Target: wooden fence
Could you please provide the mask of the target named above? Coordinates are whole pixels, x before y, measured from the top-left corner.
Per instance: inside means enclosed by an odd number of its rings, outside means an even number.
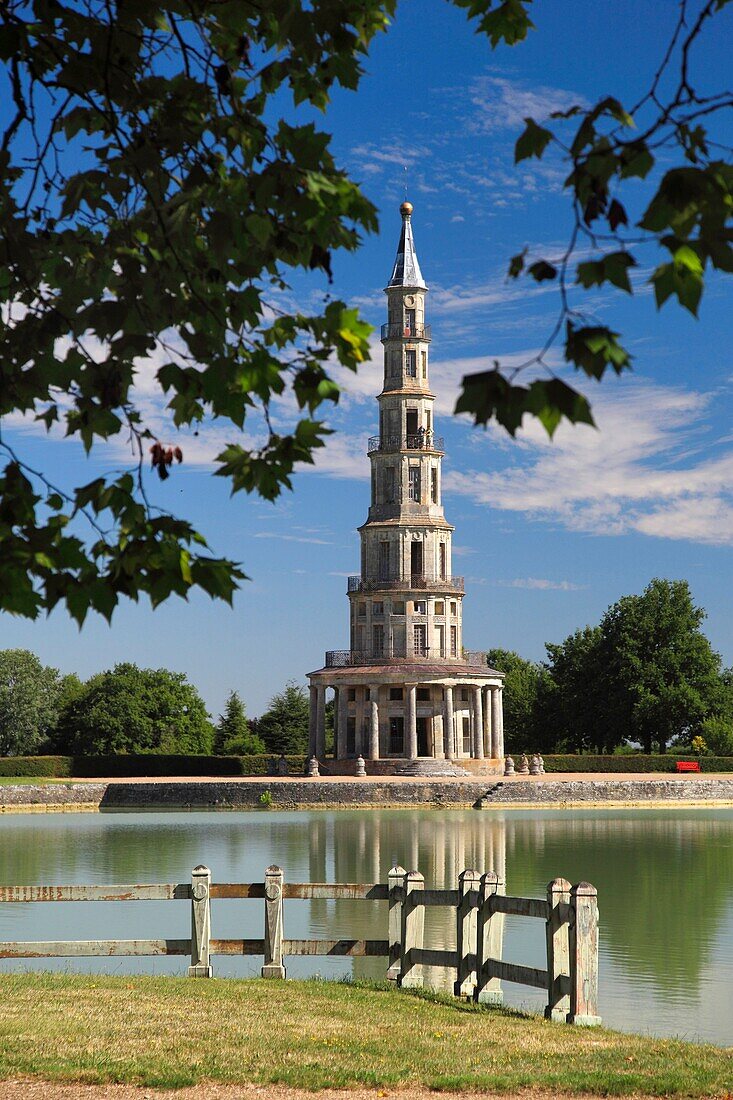
[[[597,890],[585,881],[573,886],[561,877],[548,884],[546,899],[505,896],[504,884],[496,873],[465,870],[459,876],[458,889],[426,889],[423,874],[394,866],[386,884],[285,883],[282,869],[273,865],[266,870],[263,883],[212,883],[209,868],[200,865],[193,869],[191,883],[111,886],[0,886],[0,903],[186,900],[191,904],[191,937],[183,939],[0,942],[0,958],[37,958],[103,956],[190,956],[189,977],[211,977],[213,956],[263,956],[262,977],[285,978],[286,956],[374,956],[388,959],[387,977],[403,989],[425,985],[425,967],[438,968],[453,978],[455,995],[487,1004],[502,1003],[501,980],[547,990],[547,1018],[583,1025],[600,1024],[597,1008],[598,978],[598,921]],[[332,899],[388,902],[388,939],[291,940],[284,936],[284,899]],[[546,925],[546,970],[502,961],[503,914],[542,919]],[[264,899],[264,935],[262,939],[216,939],[211,936],[211,899]],[[425,909],[431,907],[447,907],[455,913],[457,944],[455,951],[425,944]]]

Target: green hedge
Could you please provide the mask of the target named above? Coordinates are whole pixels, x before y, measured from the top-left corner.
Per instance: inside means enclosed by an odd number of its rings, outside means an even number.
[[[638,754],[606,755],[570,755],[548,754],[543,757],[546,772],[587,772],[591,773],[616,772],[622,773],[675,772],[677,760],[695,761],[699,763],[703,772],[724,772],[733,771],[733,757],[697,756],[683,753],[650,755]]]
[[[273,755],[231,756],[226,757],[149,754],[140,755],[86,756],[0,757],[0,777],[40,777],[63,778],[171,776],[264,776],[273,774],[273,760],[277,760]],[[303,775],[305,768],[305,756],[288,756],[287,760],[289,775]]]
[[[71,775],[72,758],[65,756],[17,756],[13,757],[0,757],[0,777],[28,777],[65,778]]]

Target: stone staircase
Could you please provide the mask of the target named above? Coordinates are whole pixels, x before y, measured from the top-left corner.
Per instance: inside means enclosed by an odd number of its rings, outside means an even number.
[[[446,777],[457,778],[473,778],[472,774],[453,762],[446,760],[422,758],[415,760],[407,760],[403,762],[397,762],[393,774],[398,776],[413,777],[438,778]]]

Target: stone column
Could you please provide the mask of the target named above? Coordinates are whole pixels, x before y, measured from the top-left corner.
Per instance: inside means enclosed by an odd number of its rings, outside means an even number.
[[[503,759],[505,754],[504,745],[504,731],[503,708],[503,688],[499,688],[497,692],[498,698],[498,726],[499,730],[498,737],[498,757]]]
[[[316,749],[315,754],[320,760],[325,754],[325,686],[318,686],[316,690],[317,694],[316,699]]]
[[[491,700],[489,688],[484,688],[482,701],[483,705],[483,737],[484,753],[486,757],[492,757],[491,728]]]
[[[444,759],[444,752],[443,723],[443,718],[441,714],[433,714],[430,720],[432,732],[433,757],[436,759]]]
[[[454,760],[454,724],[453,701],[453,686],[446,686],[444,689],[444,707],[443,722],[444,754],[447,760]]]
[[[379,709],[378,705],[379,693],[379,686],[371,686],[369,690],[369,736],[368,755],[369,759],[374,760],[379,759]]]
[[[482,696],[482,690],[480,686],[475,686],[473,689],[474,704],[473,709],[473,754],[476,759],[484,759],[483,736],[483,719]]]
[[[406,755],[408,759],[414,760],[418,757],[416,711],[416,684],[406,685],[406,706],[405,710],[406,726]]]
[[[337,709],[337,728],[336,751],[336,758],[340,760],[346,759],[347,755],[348,702],[348,688],[345,686],[340,686],[338,690]]]
[[[492,687],[491,690],[491,754],[492,758],[499,758],[499,713],[500,709],[499,690],[497,687]]]
[[[310,686],[310,693],[309,730],[309,757],[317,755],[317,739],[316,735],[317,727],[317,699],[318,689],[314,686]]]

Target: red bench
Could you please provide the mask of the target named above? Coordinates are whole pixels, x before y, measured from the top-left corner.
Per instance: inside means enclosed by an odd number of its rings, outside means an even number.
[[[701,767],[699,762],[687,761],[676,761],[676,770],[678,773],[693,772],[701,772]]]

